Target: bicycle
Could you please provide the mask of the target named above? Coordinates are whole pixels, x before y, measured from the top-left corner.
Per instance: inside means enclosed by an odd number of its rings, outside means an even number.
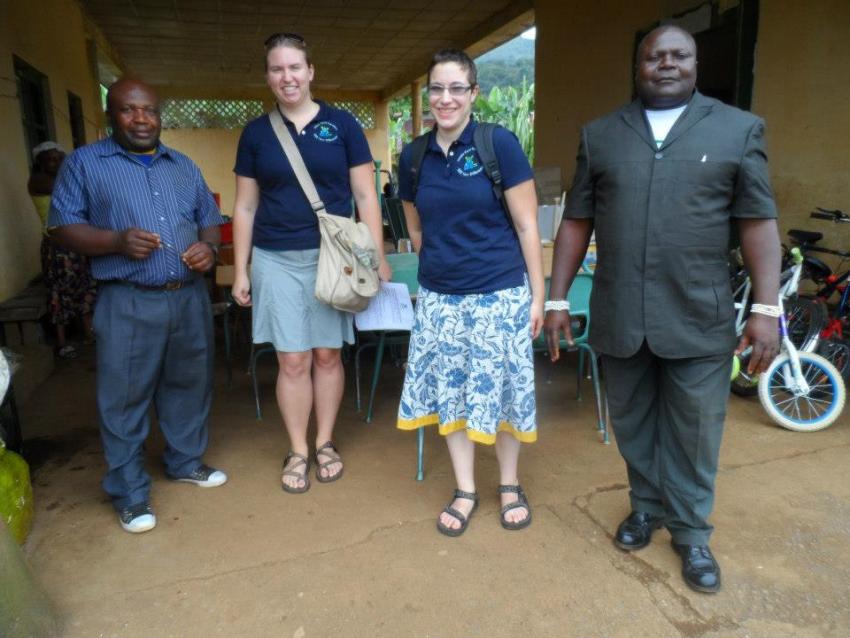
[[[815,298],[822,304],[824,317],[817,351],[836,366],[846,381],[850,376],[850,341],[844,338],[844,330],[850,314],[850,287],[847,282],[850,277],[850,269],[843,272],[836,273],[826,264],[812,255],[806,254],[806,276],[820,286],[815,293]],[[846,260],[850,259],[850,252],[831,249],[816,244],[824,235],[819,232],[792,230],[788,232],[805,253],[817,252],[840,257],[839,271]],[[837,223],[850,223],[850,216],[839,210],[830,210],[819,207],[809,214],[812,218],[828,220]],[[827,302],[836,292],[841,296],[832,313],[828,311]]]
[[[800,249],[795,246],[786,252],[783,260],[785,267],[780,276],[779,298],[783,301],[787,310],[787,324],[789,336],[796,348],[803,352],[813,352],[818,346],[821,329],[826,319],[824,307],[815,301],[797,296],[799,283],[808,264]],[[752,303],[751,296],[752,283],[740,259],[738,250],[734,252],[732,263],[739,263],[740,269],[734,273],[732,279],[736,334],[739,338],[743,333]],[[732,379],[730,388],[733,393],[739,396],[755,396],[758,392],[759,375],[746,372],[749,353],[740,355],[741,371]]]
[[[759,378],[758,391],[760,402],[770,417],[781,426],[794,431],[811,432],[828,428],[841,414],[845,405],[846,391],[844,381],[837,369],[822,356],[815,353],[798,351],[790,337],[786,319],[783,313],[779,320],[782,351]],[[779,306],[783,305],[780,297]]]

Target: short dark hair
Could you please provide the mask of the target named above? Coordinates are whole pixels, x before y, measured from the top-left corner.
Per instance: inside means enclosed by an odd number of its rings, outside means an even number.
[[[122,76],[113,82],[107,89],[106,102],[106,108],[105,113],[111,116],[114,105],[114,92],[124,85],[131,84],[139,85],[153,94],[159,104],[159,99],[152,87],[135,75],[129,74]]]
[[[281,32],[270,35],[264,42],[264,68],[268,71],[268,53],[273,49],[279,47],[288,47],[297,49],[304,52],[306,61],[309,67],[312,63],[310,53],[306,42],[304,38],[298,34],[289,32]]]
[[[433,55],[432,59],[427,72],[427,80],[429,84],[432,70],[439,64],[448,63],[452,62],[458,64],[467,74],[468,81],[472,87],[477,86],[477,69],[474,61],[465,51],[457,49],[442,49]]]
[[[644,35],[640,41],[636,50],[637,52],[637,64],[639,64],[643,49],[651,36],[669,31],[676,31],[684,35],[689,41],[693,47],[695,54],[697,50],[696,42],[692,34],[686,29],[674,24],[665,24],[657,26]]]

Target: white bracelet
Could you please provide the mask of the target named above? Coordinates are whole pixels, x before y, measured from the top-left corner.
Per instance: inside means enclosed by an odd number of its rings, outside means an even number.
[[[761,314],[769,317],[778,318],[783,314],[780,306],[754,303],[751,307],[751,313]]]
[[[549,300],[544,302],[544,312],[553,311],[570,311],[570,305],[567,300]]]

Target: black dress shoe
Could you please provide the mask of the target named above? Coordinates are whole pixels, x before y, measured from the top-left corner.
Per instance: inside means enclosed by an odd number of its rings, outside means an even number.
[[[656,516],[645,512],[633,511],[619,526],[614,540],[615,544],[620,548],[627,551],[631,551],[643,548],[648,545],[651,539],[652,532],[662,526],[663,516]]]
[[[681,545],[674,542],[673,547],[682,559],[682,576],[687,585],[697,591],[707,593],[716,593],[721,587],[721,577],[720,568],[710,549],[707,545]]]

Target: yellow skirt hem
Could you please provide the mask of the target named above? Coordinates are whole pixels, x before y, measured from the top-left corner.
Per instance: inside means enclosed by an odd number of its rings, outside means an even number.
[[[403,430],[414,430],[424,426],[437,425],[439,433],[444,436],[448,435],[461,430],[466,430],[467,437],[471,440],[481,444],[491,445],[495,444],[496,436],[467,428],[467,419],[461,419],[447,423],[440,423],[438,414],[432,414],[412,419],[406,419],[398,418],[397,423],[397,428]],[[537,431],[523,432],[516,429],[511,423],[504,421],[499,423],[498,432],[507,432],[519,441],[525,443],[534,443],[537,439]]]

